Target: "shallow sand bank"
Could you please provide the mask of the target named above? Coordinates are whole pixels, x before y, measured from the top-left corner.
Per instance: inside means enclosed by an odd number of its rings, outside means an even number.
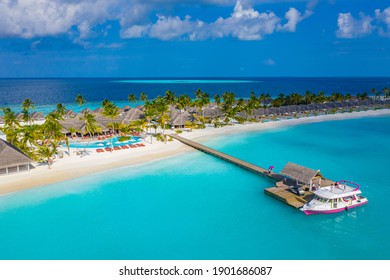
[[[87,156],[80,157],[73,153],[69,156],[65,155],[63,159],[56,159],[50,171],[46,165],[38,166],[29,172],[0,176],[0,195],[4,194],[72,179],[98,172],[114,168],[139,164],[165,158],[191,151],[193,150],[177,141],[169,142],[166,144],[153,140],[153,144],[149,144],[147,138],[146,146],[132,149],[117,151],[100,153],[96,153],[94,148]],[[242,133],[293,125],[334,120],[340,120],[353,118],[372,117],[386,115],[390,115],[390,109],[382,110],[358,112],[329,115],[323,115],[315,117],[305,117],[297,119],[280,120],[275,122],[255,123],[227,126],[219,128],[208,127],[201,130],[195,130],[191,132],[184,132],[180,135],[193,140],[204,141],[213,137],[237,133]]]

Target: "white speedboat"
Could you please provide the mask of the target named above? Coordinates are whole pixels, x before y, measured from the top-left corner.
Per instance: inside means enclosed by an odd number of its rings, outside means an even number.
[[[358,184],[344,180],[341,180],[333,185],[325,187],[320,188],[314,192],[315,196],[311,201],[306,203],[301,209],[306,215],[317,214],[327,214],[339,212],[344,211],[348,211],[348,209],[354,208],[368,203],[367,198],[361,195],[360,186]]]

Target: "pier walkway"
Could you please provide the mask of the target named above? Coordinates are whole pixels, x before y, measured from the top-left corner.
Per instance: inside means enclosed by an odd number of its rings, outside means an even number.
[[[314,195],[313,193],[308,191],[302,196],[296,194],[290,191],[289,186],[295,185],[295,182],[293,180],[285,178],[282,174],[271,172],[264,168],[250,163],[213,149],[205,146],[199,143],[193,141],[174,134],[171,134],[170,136],[186,145],[187,145],[198,150],[234,164],[240,167],[270,179],[276,183],[274,187],[267,188],[263,191],[268,195],[286,204],[295,208],[299,208],[312,199]]]
[[[226,161],[234,164],[240,167],[255,173],[266,177],[271,179],[275,181],[279,181],[283,180],[283,176],[279,174],[273,172],[269,173],[268,169],[258,166],[237,158],[205,146],[201,144],[177,135],[171,135],[171,137],[183,143],[184,144],[201,151],[205,153],[209,154]]]

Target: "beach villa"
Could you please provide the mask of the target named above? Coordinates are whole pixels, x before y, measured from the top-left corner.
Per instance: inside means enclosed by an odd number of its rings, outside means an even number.
[[[18,173],[24,171],[28,171],[31,169],[33,160],[31,159],[17,148],[9,143],[0,138],[0,175],[7,175],[11,173]]]

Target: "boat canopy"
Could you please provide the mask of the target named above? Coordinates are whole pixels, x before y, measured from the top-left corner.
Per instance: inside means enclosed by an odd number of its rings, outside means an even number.
[[[346,190],[337,188],[325,187],[314,192],[314,194],[318,196],[323,198],[330,199],[340,198],[361,194],[361,191],[356,189],[348,188]]]

